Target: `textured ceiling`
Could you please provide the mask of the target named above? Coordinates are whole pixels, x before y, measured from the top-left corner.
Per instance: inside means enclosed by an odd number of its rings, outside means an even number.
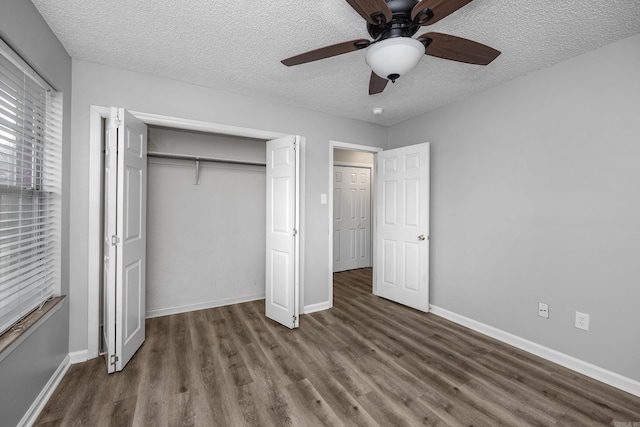
[[[370,70],[364,60],[364,50],[289,68],[282,65],[279,60],[319,47],[358,38],[369,38],[364,20],[343,0],[134,0],[32,0],[71,56],[78,59],[151,74],[324,112],[386,125],[391,125],[525,74],[538,70],[640,32],[640,0],[522,0],[516,1],[476,0],[437,23],[419,30],[418,34],[428,31],[438,31],[471,39],[498,49],[503,54],[487,67],[459,63],[428,56],[423,57],[416,68],[378,95],[368,96]],[[383,116],[374,116],[371,111],[375,107],[384,107]]]

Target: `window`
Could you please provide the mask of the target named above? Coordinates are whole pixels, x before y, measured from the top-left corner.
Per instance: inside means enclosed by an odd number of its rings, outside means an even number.
[[[62,97],[53,90],[14,53],[7,45],[0,41],[0,335],[60,291],[59,267],[60,261],[60,205]]]

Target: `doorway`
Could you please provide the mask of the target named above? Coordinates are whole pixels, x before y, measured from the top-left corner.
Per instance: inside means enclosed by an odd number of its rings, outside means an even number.
[[[329,200],[330,224],[329,260],[332,277],[330,287],[330,303],[333,307],[334,281],[337,273],[341,277],[352,276],[341,272],[348,272],[357,269],[367,269],[367,274],[356,274],[360,279],[361,285],[365,283],[369,293],[374,293],[374,282],[372,272],[374,265],[374,229],[375,213],[373,208],[375,201],[375,155],[381,148],[334,141],[330,141],[330,174],[331,178]],[[344,185],[339,185],[336,191],[336,175]],[[366,179],[368,185],[362,185]],[[346,190],[351,195],[344,195]]]
[[[334,152],[336,148],[374,153],[375,160],[372,170],[372,239],[373,243],[372,256],[372,294],[427,312],[429,311],[429,199],[430,143],[425,143],[384,150],[380,148],[330,141],[330,188],[333,188],[334,166]],[[329,230],[334,230],[334,199],[332,191],[329,196]],[[334,253],[334,234],[329,232],[329,258],[331,271],[333,271]],[[329,287],[329,307],[333,306],[333,275]]]

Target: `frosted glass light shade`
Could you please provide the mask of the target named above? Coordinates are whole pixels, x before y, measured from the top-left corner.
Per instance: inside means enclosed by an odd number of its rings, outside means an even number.
[[[425,48],[423,44],[415,39],[408,37],[397,37],[387,39],[371,45],[367,48],[365,59],[367,63],[371,68],[374,73],[380,77],[394,80],[398,77],[403,75],[415,67],[419,60],[425,53]]]

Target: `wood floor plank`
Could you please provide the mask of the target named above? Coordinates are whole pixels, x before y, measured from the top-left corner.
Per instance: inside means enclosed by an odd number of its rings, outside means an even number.
[[[168,389],[166,380],[171,373],[174,361],[166,356],[167,351],[163,343],[171,344],[170,327],[171,315],[146,321],[146,337],[144,345],[140,348],[134,357],[136,359],[142,359],[143,366],[153,366],[154,369],[144,368],[143,374],[140,378],[139,391],[145,398],[138,400],[136,410],[133,421],[134,425],[143,425],[143,421],[151,425],[161,426],[166,425],[168,407],[164,401]]]
[[[420,425],[428,425],[441,427],[442,426],[451,426],[460,424],[440,406],[434,406],[429,403],[421,396],[417,396],[402,403],[420,419]]]
[[[577,417],[583,417],[603,424],[609,424],[618,416],[623,415],[626,420],[627,414],[611,408],[610,403],[591,398],[588,390],[581,390],[552,374],[553,371],[561,367],[552,364],[548,372],[538,371],[538,367],[523,359],[515,358],[509,353],[496,349],[491,356],[505,369],[510,369],[511,379],[517,381],[521,381],[536,389],[547,398],[560,404],[564,411]],[[537,364],[544,365],[549,362],[538,360]]]
[[[591,426],[640,421],[640,397],[634,396],[434,315],[423,313],[372,295],[371,268],[334,273],[334,308],[303,316],[298,330],[290,330],[264,317],[264,300],[150,319],[146,320],[147,339],[123,371],[108,376],[102,357],[72,366],[39,416],[35,426],[275,426],[470,426]]]
[[[133,420],[136,408],[137,400],[137,396],[129,397],[115,402],[111,405],[107,404],[104,406],[110,406],[109,423],[110,426],[127,427],[133,425]]]
[[[106,403],[112,403],[118,400],[113,392],[117,384],[117,380],[106,375],[106,366],[103,358],[101,357],[83,363],[83,379],[73,390],[73,398],[69,401],[61,401],[57,404],[64,406],[66,409],[63,421],[63,425],[90,425],[91,421],[94,417],[96,413],[100,413],[100,406]],[[66,380],[66,374],[62,381]]]
[[[378,424],[382,426],[387,426],[408,427],[416,425],[413,415],[410,411],[406,411],[398,410],[396,403],[392,400],[383,398],[377,393],[371,392],[357,399],[363,406],[367,412],[371,414]]]
[[[291,399],[295,400],[294,408],[304,408],[303,414],[306,413],[304,425],[321,425],[329,427],[338,427],[344,425],[340,419],[307,378],[295,383],[289,384],[286,388]],[[303,417],[302,413],[299,417]]]
[[[312,376],[309,379],[319,393],[337,415],[343,420],[350,425],[363,427],[379,425],[371,415],[365,409],[359,402],[340,382],[335,376],[326,375],[322,377]]]
[[[198,365],[202,385],[214,419],[218,425],[242,425],[243,420],[242,412],[235,394],[235,382],[233,378],[233,373],[229,368],[229,362],[224,353],[221,342],[218,338],[220,334],[227,331],[225,320],[215,315],[216,310],[206,312],[203,320],[207,322],[199,325],[207,332],[202,336],[200,341]]]
[[[197,381],[194,368],[195,363],[193,359],[194,355],[192,351],[184,351],[193,348],[191,340],[191,331],[194,329],[189,319],[193,316],[189,313],[185,313],[185,315],[179,316],[169,316],[170,320],[169,327],[169,336],[166,342],[167,351],[164,353],[164,357],[168,359],[166,364],[173,368],[162,373],[165,377],[165,388],[171,394],[180,393],[184,393],[197,388]]]
[[[71,366],[68,370],[65,376],[65,380],[69,386],[65,387],[58,387],[54,392],[51,398],[53,400],[63,402],[72,402],[76,396],[76,389],[82,385],[80,383],[86,379],[84,375],[85,365],[83,364],[77,364]],[[58,405],[46,405],[38,418],[43,425],[60,425],[65,415],[68,410],[68,406]]]
[[[265,357],[269,360],[271,365],[277,372],[282,379],[286,379],[288,383],[297,382],[305,377],[304,368],[299,361],[287,352],[283,345],[282,334],[289,331],[281,327],[271,320],[266,318],[263,314],[263,306],[258,307],[254,304],[247,304],[246,308],[249,315],[247,323],[255,340],[261,348]]]

